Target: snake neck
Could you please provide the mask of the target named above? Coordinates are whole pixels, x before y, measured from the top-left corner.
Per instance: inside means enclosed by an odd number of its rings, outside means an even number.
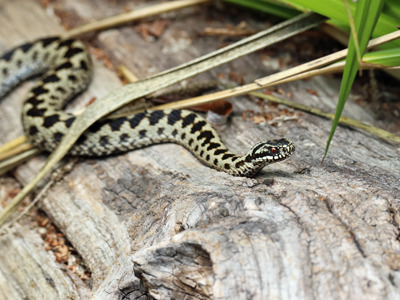
[[[239,176],[252,177],[256,175],[262,168],[269,163],[264,163],[256,164],[249,160],[249,153],[241,156],[228,151],[223,154],[223,155],[219,157],[217,156],[213,161],[211,166],[216,169],[227,173],[234,176]],[[209,163],[207,160],[202,162],[208,165]]]

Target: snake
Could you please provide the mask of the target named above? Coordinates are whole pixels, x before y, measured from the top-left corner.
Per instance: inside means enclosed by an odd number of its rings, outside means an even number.
[[[201,115],[185,109],[166,109],[164,110],[147,110],[120,117],[107,117],[96,122],[85,131],[70,150],[68,155],[91,157],[99,157],[117,154],[159,143],[175,143],[187,148],[202,164],[235,176],[254,176],[267,165],[284,160],[291,156],[295,150],[294,144],[286,138],[274,139],[257,143],[244,155],[238,155],[230,151],[224,144],[216,131]],[[16,47],[0,57],[0,99],[21,83],[36,75],[40,77],[28,94],[22,108],[22,122],[24,131],[30,143],[39,148],[50,152],[55,149],[75,120],[76,115],[64,111],[65,105],[78,94],[87,88],[91,80],[93,65],[88,49],[82,41],[72,38],[56,37],[42,38]]]

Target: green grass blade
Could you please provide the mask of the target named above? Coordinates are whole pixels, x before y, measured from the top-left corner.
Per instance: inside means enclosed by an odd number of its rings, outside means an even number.
[[[325,16],[330,19],[333,24],[343,29],[349,30],[349,22],[343,0],[276,0],[275,2],[283,3],[296,9],[302,11],[312,11]],[[376,25],[372,35],[374,37],[378,37],[397,30],[396,26],[399,25],[400,11],[400,5],[398,0],[378,0],[377,3],[380,4],[384,2],[383,12],[379,16],[379,20]],[[396,40],[384,45],[383,48],[400,47],[400,40]],[[355,9],[359,2],[349,1],[349,5],[353,15],[355,14]],[[255,1],[261,1],[259,0],[236,0],[243,2],[248,2],[248,5]],[[371,17],[375,13],[371,11]],[[269,2],[273,0],[263,0]]]
[[[359,62],[357,59],[355,42],[359,44],[360,51],[364,53],[368,42],[378,19],[383,5],[383,0],[358,0],[354,20],[358,41],[355,41],[352,35],[349,42],[349,50],[343,75],[335,116],[325,150],[324,157],[325,158],[341,115],[359,67]]]
[[[246,7],[262,12],[277,16],[285,19],[289,19],[296,16],[300,14],[300,11],[299,11],[273,0],[250,0],[252,1],[246,0],[224,0],[227,2]]]
[[[393,48],[391,49],[387,49],[368,53],[364,55],[362,61],[365,63],[383,66],[384,67],[393,67],[400,66],[400,48]]]

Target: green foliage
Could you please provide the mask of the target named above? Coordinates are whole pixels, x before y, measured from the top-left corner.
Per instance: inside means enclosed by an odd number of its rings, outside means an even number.
[[[367,53],[363,56],[362,61],[365,63],[371,64],[384,67],[393,67],[400,66],[400,48],[390,48],[392,49],[388,49]]]
[[[355,77],[358,71],[359,66],[359,62],[357,58],[357,50],[356,52],[357,44],[361,53],[364,53],[367,45],[380,14],[384,0],[358,0],[354,20],[355,31],[357,32],[357,36],[351,35],[349,43],[348,54],[346,60],[346,64],[343,75],[336,112],[326,147],[324,157],[326,157],[333,135],[337,126],[345,104],[349,94]]]
[[[276,1],[272,0],[250,0],[252,1],[244,0],[226,0],[224,1],[243,6],[262,12],[277,16],[286,19],[292,18],[300,13],[298,10],[289,7]]]

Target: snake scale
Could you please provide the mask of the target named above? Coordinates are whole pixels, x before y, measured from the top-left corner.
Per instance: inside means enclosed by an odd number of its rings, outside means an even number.
[[[247,154],[240,156],[229,151],[210,124],[202,117],[197,114],[187,110],[155,110],[137,113],[129,116],[103,119],[92,125],[79,139],[70,151],[70,155],[91,156],[104,156],[124,152],[158,143],[171,142],[179,144],[187,148],[197,158],[206,165],[235,176],[253,176],[266,165],[283,160],[291,156],[295,149],[294,144],[285,138],[261,142],[252,147]],[[22,112],[22,121],[25,132],[30,142],[41,149],[52,151],[61,140],[75,119],[74,115],[63,111],[63,108],[70,99],[86,88],[91,79],[92,67],[91,59],[85,46],[81,41],[73,39],[64,39],[57,37],[51,37],[24,44],[4,54],[0,59],[0,99],[9,92],[21,82],[33,76],[42,74],[41,78],[30,91],[24,104]]]

